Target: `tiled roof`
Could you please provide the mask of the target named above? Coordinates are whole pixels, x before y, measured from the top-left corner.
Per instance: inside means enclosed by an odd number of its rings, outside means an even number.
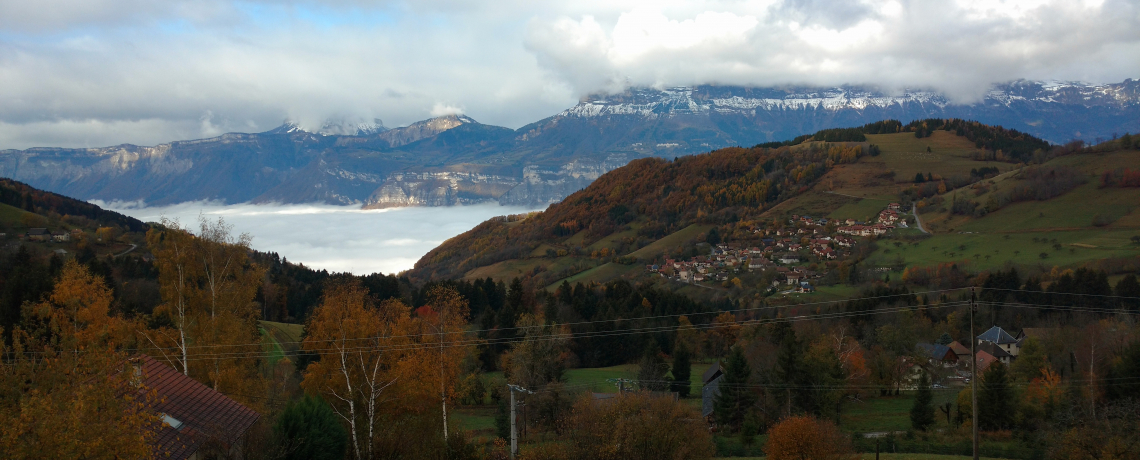
[[[969,348],[966,347],[959,342],[955,341],[949,344],[949,348],[955,352],[958,356],[964,355],[968,355],[971,353]]]
[[[1018,341],[1011,335],[998,326],[994,326],[985,332],[977,337],[977,339],[995,343],[1000,345],[1002,344],[1015,343]]]
[[[142,363],[145,377],[145,385],[157,392],[159,401],[155,410],[182,423],[177,429],[165,423],[155,439],[154,457],[159,458],[184,459],[195,453],[204,442],[219,441],[229,447],[241,439],[244,434],[260,417],[258,413],[168,366],[142,354],[139,359]]]
[[[991,342],[984,342],[978,345],[979,352],[984,351],[998,359],[1002,359],[1007,358],[1012,356],[1012,355],[999,346]]]
[[[980,373],[985,371],[992,364],[997,361],[997,358],[983,350],[979,350],[977,356],[977,371]]]
[[[943,360],[947,355],[951,353],[951,349],[945,345],[926,343],[920,343],[916,345],[927,353],[929,358],[939,360]]]

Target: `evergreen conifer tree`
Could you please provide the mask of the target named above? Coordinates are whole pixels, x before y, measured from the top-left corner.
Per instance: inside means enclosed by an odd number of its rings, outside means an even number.
[[[714,227],[709,230],[706,237],[706,240],[709,244],[714,246],[720,243],[721,239],[718,231],[716,227]]]
[[[302,399],[289,404],[282,413],[274,429],[278,445],[286,450],[285,459],[322,459],[335,460],[344,458],[348,442],[348,435],[339,418],[330,407],[318,398],[307,396]]]
[[[509,440],[511,432],[510,429],[510,414],[508,398],[504,397],[499,400],[497,406],[494,420],[496,436],[500,438]]]
[[[919,431],[925,431],[934,424],[935,416],[930,379],[924,371],[919,381],[917,394],[910,412],[910,416],[912,428]]]
[[[777,360],[776,376],[778,381],[785,386],[785,403],[787,415],[791,415],[794,411],[793,404],[799,405],[802,399],[795,388],[804,380],[800,377],[803,373],[801,345],[793,330],[789,328],[783,335]]]
[[[1006,366],[1000,362],[995,362],[984,372],[978,397],[979,428],[985,430],[998,430],[1012,427],[1017,409],[1010,384],[1008,371]]]
[[[724,366],[724,374],[719,383],[719,392],[714,401],[714,414],[718,424],[736,430],[740,428],[745,416],[756,402],[756,397],[748,386],[751,374],[751,369],[740,347],[733,347]]]
[[[688,347],[683,341],[678,341],[674,349],[672,371],[672,391],[677,392],[681,398],[688,397],[691,391],[691,359]]]
[[[664,391],[669,388],[670,384],[666,379],[669,369],[668,365],[661,356],[661,351],[655,340],[650,340],[639,364],[638,378],[640,387],[643,389],[653,391]]]
[[[1120,306],[1126,309],[1134,311],[1140,308],[1140,282],[1135,274],[1129,274],[1116,283],[1115,290],[1115,295],[1123,297],[1120,301]]]

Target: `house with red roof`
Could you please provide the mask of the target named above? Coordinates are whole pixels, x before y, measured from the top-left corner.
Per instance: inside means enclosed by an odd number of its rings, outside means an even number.
[[[152,453],[153,458],[182,460],[187,459],[195,460],[216,454],[232,458],[239,458],[245,434],[260,417],[258,413],[147,355],[141,355],[133,360],[136,371],[142,372],[145,387],[154,390],[158,396],[155,408],[164,422],[153,440]]]
[[[995,362],[998,362],[998,358],[995,357],[987,352],[983,350],[977,350],[977,371],[979,374],[984,373],[986,369]]]

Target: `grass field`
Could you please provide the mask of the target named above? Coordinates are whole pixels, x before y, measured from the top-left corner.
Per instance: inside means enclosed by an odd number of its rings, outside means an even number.
[[[1023,231],[1029,229],[1070,228],[1092,228],[1094,218],[1098,215],[1108,215],[1118,218],[1140,211],[1140,188],[1119,188],[1099,189],[1095,183],[1088,183],[1058,197],[1044,201],[1022,202],[1011,204],[995,212],[961,226],[961,231]]]
[[[936,234],[918,243],[903,243],[897,247],[886,241],[880,241],[878,251],[868,258],[869,266],[890,266],[899,264],[924,266],[952,262],[978,270],[1004,267],[1007,263],[1016,265],[1039,266],[1049,269],[1054,266],[1063,267],[1097,259],[1140,256],[1140,247],[1129,242],[1132,236],[1140,234],[1140,230],[1124,229],[1089,229],[1069,231],[1050,231],[1000,234],[978,233],[963,234],[957,233]]]
[[[278,361],[285,358],[286,354],[278,340],[264,328],[258,328],[262,336],[262,341],[268,353],[267,360],[269,370],[275,367]]]
[[[826,216],[845,205],[858,201],[859,199],[826,192],[818,183],[813,189],[782,202],[764,212],[765,217],[780,217],[793,214],[815,216]]]
[[[834,219],[844,219],[851,218],[865,222],[870,221],[876,217],[892,200],[869,198],[850,202],[831,212],[827,217]]]
[[[272,340],[272,345],[283,354],[281,356],[290,355],[294,355],[300,348],[300,343],[303,335],[304,325],[266,321],[259,321],[259,326],[262,332],[263,336]],[[272,360],[275,364],[276,359]]]
[[[695,238],[700,234],[708,231],[713,226],[707,225],[701,225],[693,224],[655,241],[654,242],[631,253],[630,256],[644,260],[653,258],[687,242]]]
[[[10,228],[27,228],[31,222],[32,226],[48,225],[48,219],[42,216],[37,215],[9,205],[0,203],[0,225]]]
[[[911,428],[909,412],[913,404],[914,393],[905,392],[899,396],[879,397],[848,403],[843,407],[840,426],[843,431],[865,433],[870,432],[905,431]],[[959,389],[952,388],[943,390],[934,390],[934,405],[956,400]],[[945,424],[945,419],[941,412],[936,411],[936,425],[942,428]]]
[[[948,177],[956,175],[968,175],[971,169],[987,166],[996,167],[1003,172],[1014,168],[1013,163],[976,161],[971,157],[978,150],[973,143],[950,132],[938,130],[933,132],[931,137],[918,139],[911,133],[867,135],[868,142],[879,146],[882,152],[878,157],[866,158],[862,161],[870,164],[881,163],[882,167],[895,171],[896,180],[903,182],[911,182],[917,173],[929,173]]]
[[[812,189],[775,206],[764,214],[768,216],[795,214],[865,220],[871,218],[889,202],[897,200],[899,191],[910,185],[916,173],[930,173],[944,177],[969,174],[969,170],[989,166],[1005,172],[1016,167],[1009,163],[973,160],[972,155],[977,150],[969,140],[944,131],[937,131],[929,138],[915,138],[912,133],[868,135],[868,142],[879,146],[882,153],[876,157],[864,156],[856,164],[838,165],[822,177]]]
[[[469,431],[489,431],[493,433],[494,428],[494,419],[496,408],[493,406],[457,406],[449,415],[453,416],[461,429]]]

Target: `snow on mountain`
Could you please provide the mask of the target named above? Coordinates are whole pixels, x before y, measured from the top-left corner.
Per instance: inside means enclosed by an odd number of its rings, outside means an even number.
[[[809,88],[746,88],[699,86],[695,87],[675,87],[663,89],[632,88],[621,94],[587,96],[577,105],[562,112],[558,116],[587,118],[614,115],[638,115],[648,118],[667,116],[721,114],[745,114],[763,111],[805,110],[809,109],[836,111],[848,109],[859,110],[914,105],[943,109],[953,104],[942,94],[928,90],[907,90],[899,94],[889,94],[863,87]],[[1016,101],[1023,101],[1091,106],[1100,105],[1126,105],[1140,102],[1135,90],[1135,82],[1128,80],[1119,84],[1096,85],[1077,82],[1036,82],[1022,80],[998,86],[987,93],[982,104],[995,103],[1007,106]]]
[[[359,119],[352,120],[343,118],[331,118],[324,123],[317,133],[324,135],[357,136],[365,136],[382,133],[389,130],[378,117],[370,121]]]

